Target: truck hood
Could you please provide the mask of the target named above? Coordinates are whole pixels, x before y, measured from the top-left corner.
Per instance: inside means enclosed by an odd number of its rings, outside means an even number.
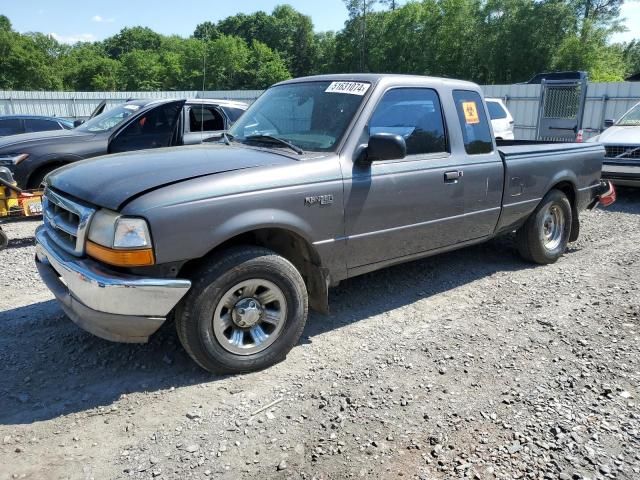
[[[241,169],[290,163],[297,161],[283,154],[247,147],[210,144],[187,147],[177,147],[125,153],[94,158],[74,163],[56,170],[46,177],[45,182],[47,186],[71,195],[88,203],[113,210],[118,210],[128,201],[152,190],[194,178]]]
[[[607,144],[635,144],[640,145],[640,126],[617,126],[613,126],[608,128],[599,135],[597,141]]]
[[[5,153],[29,153],[28,151],[24,152],[21,150],[36,146],[40,146],[49,144],[79,142],[85,141],[94,136],[92,133],[81,132],[76,130],[56,130],[50,131],[28,133],[8,136],[0,138],[0,152]]]

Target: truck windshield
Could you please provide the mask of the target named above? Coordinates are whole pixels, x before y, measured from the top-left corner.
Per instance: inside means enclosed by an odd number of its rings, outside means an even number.
[[[273,87],[268,90],[255,102],[248,109],[233,126],[230,131],[235,141],[243,142],[260,141],[268,136],[284,140],[304,150],[315,151],[334,151],[343,136],[371,84],[364,82],[336,82],[324,81],[287,84]],[[270,146],[278,146],[277,142],[269,142]]]
[[[124,104],[105,112],[89,120],[76,128],[76,130],[94,133],[105,132],[110,130],[117,126],[126,118],[138,111],[141,107],[135,104]]]
[[[619,120],[615,125],[624,126],[640,126],[640,103],[638,103]]]

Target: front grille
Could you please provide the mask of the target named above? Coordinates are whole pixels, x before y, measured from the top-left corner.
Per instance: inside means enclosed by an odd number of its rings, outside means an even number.
[[[43,219],[47,232],[52,240],[65,251],[76,256],[82,256],[84,253],[84,248],[88,225],[95,210],[89,206],[70,199],[47,188],[43,197]]]
[[[605,145],[605,158],[609,159],[618,160],[630,160],[628,159],[639,160],[640,158],[640,145],[633,146],[615,145]]]

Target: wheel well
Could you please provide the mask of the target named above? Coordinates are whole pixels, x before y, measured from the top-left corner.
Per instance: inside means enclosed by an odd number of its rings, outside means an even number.
[[[566,181],[555,184],[553,188],[562,191],[567,197],[571,206],[572,216],[572,221],[571,230],[569,238],[569,241],[572,242],[578,239],[580,227],[579,218],[576,202],[576,191],[574,186],[570,181]]]
[[[66,164],[66,162],[59,160],[54,160],[38,167],[30,174],[27,180],[27,188],[32,189],[37,189],[41,185],[34,185],[34,179],[38,179],[45,176],[48,173]]]
[[[324,313],[328,313],[328,270],[322,268],[319,255],[310,243],[301,236],[289,230],[278,228],[263,228],[240,234],[222,243],[207,253],[204,257],[187,262],[181,269],[179,275],[189,277],[201,265],[202,261],[232,246],[260,246],[270,249],[290,261],[298,270],[304,279],[309,295],[309,303],[314,310]]]

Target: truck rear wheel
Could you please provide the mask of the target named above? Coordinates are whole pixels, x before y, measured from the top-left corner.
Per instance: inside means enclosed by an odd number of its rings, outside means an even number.
[[[299,272],[289,261],[268,249],[256,247],[238,247],[224,251],[212,259],[194,274],[192,287],[176,311],[176,325],[179,338],[186,351],[202,368],[214,373],[241,373],[263,369],[283,360],[299,339],[306,322],[308,310],[308,299],[305,284]]]
[[[517,231],[516,238],[519,253],[525,260],[541,264],[550,264],[555,262],[565,253],[571,232],[572,214],[570,202],[564,193],[558,190],[551,190],[543,199],[536,209],[529,217],[523,226]]]

